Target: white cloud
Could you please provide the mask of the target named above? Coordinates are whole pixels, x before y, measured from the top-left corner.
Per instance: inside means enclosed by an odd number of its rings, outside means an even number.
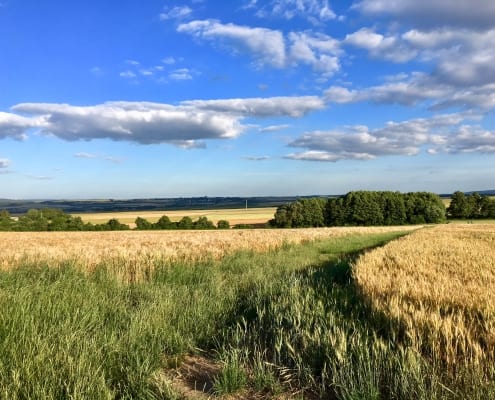
[[[173,71],[168,75],[169,79],[174,80],[189,80],[193,79],[193,77],[191,71],[187,68],[180,68],[182,69],[177,69]]]
[[[178,61],[173,57],[167,57],[162,60],[162,63],[168,65],[172,65],[176,63]]]
[[[441,152],[452,153],[495,153],[495,131],[488,131],[476,126],[461,126],[455,133],[449,136],[441,136],[437,138],[437,142],[438,146],[433,147],[429,149],[431,154],[436,154]]]
[[[202,21],[192,21],[186,24],[181,24],[177,31],[190,34],[197,38],[217,42],[228,47],[235,53],[248,53],[253,56],[257,65],[284,68],[291,66],[308,65],[323,78],[328,78],[340,69],[339,56],[341,52],[338,41],[329,36],[320,33],[298,32],[290,32],[286,39],[280,31],[263,28],[243,26],[232,24],[223,24],[214,20],[206,20]]]
[[[475,29],[481,29],[495,26],[495,2],[488,0],[469,0],[467,1],[455,0],[361,0],[352,7],[369,16],[390,16],[410,23],[415,26],[432,27],[452,26],[459,27],[467,27]]]
[[[126,78],[129,79],[137,77],[135,76],[137,75],[133,72],[129,70],[125,71],[119,73],[120,77]]]
[[[288,37],[290,43],[289,50],[289,54],[291,62],[296,65],[300,63],[310,65],[315,71],[320,72],[327,77],[331,76],[340,69],[340,64],[337,55],[341,53],[339,46],[339,42],[327,35],[321,34],[312,34],[297,32],[291,32]]]
[[[272,0],[267,5],[265,1],[263,6],[258,5],[257,1],[251,1],[245,8],[258,8],[256,15],[261,18],[270,16],[282,18],[290,20],[299,17],[304,18],[315,24],[334,19],[337,17],[336,15],[330,6],[328,0]]]
[[[242,158],[249,161],[263,161],[268,160],[271,158],[268,156],[246,156]]]
[[[5,158],[0,158],[0,169],[4,169],[9,167],[10,165],[10,160]]]
[[[282,97],[260,98],[236,99],[214,100],[200,100],[184,101],[181,104],[203,110],[222,113],[230,113],[247,117],[268,117],[281,116],[300,117],[310,112],[324,108],[325,104],[322,98],[315,96],[302,96],[298,97]]]
[[[396,36],[389,36],[387,37],[368,28],[362,28],[362,29],[346,36],[344,43],[368,50],[371,56],[375,58],[378,58],[398,63],[404,63],[416,57],[417,51],[405,42],[401,40]]]
[[[43,118],[28,118],[14,114],[10,113],[0,112],[0,140],[9,137],[18,140],[25,140],[27,137],[26,133],[29,129],[43,126],[44,123]]]
[[[311,111],[324,108],[324,101],[317,97],[307,96],[305,97],[284,97],[186,101],[177,105],[143,102],[109,102],[92,106],[74,106],[66,104],[24,103],[14,106],[11,110],[33,116],[31,118],[23,117],[12,114],[0,113],[0,134],[3,126],[4,136],[24,137],[28,129],[37,127],[43,134],[70,141],[82,140],[107,139],[148,144],[168,143],[183,148],[200,148],[205,147],[204,139],[229,139],[236,138],[250,126],[241,122],[246,118],[284,117],[299,117]],[[78,153],[78,157],[92,158],[91,153]]]
[[[170,9],[165,9],[163,13],[160,14],[160,19],[163,20],[177,19],[178,20],[184,19],[192,14],[192,10],[190,7],[186,6],[177,6]]]
[[[233,138],[241,134],[244,129],[240,123],[238,117],[199,110],[189,107],[174,106],[165,104],[137,102],[111,102],[98,105],[81,107],[61,104],[28,103],[16,105],[12,108],[16,111],[34,115],[40,115],[45,118],[46,123],[41,132],[69,141],[79,140],[108,139],[119,141],[129,141],[144,144],[169,143],[183,145],[185,141],[208,139]]]
[[[270,65],[277,68],[283,68],[286,62],[285,45],[282,33],[278,31],[265,28],[255,28],[231,24],[223,24],[214,20],[198,20],[179,25],[178,32],[187,33],[204,40],[218,40],[232,49],[236,52],[248,52],[253,54],[259,64],[264,65]]]
[[[495,132],[489,132],[466,125],[460,126],[462,122],[472,117],[464,114],[446,114],[432,117],[415,119],[402,122],[388,122],[384,127],[376,129],[370,129],[366,126],[352,126],[330,131],[316,131],[307,133],[290,143],[290,147],[306,149],[303,152],[287,154],[286,158],[298,160],[323,161],[336,161],[348,159],[359,160],[370,160],[382,156],[399,155],[412,156],[418,154],[423,147],[430,146],[428,153],[432,154],[442,152],[452,153],[459,152],[495,152]]]

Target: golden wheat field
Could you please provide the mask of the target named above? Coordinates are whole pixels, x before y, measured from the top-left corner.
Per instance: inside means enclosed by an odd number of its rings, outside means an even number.
[[[151,270],[158,264],[171,261],[200,261],[212,258],[216,259],[238,250],[266,251],[279,247],[285,243],[299,243],[312,240],[356,234],[365,234],[411,229],[418,227],[371,227],[369,228],[335,228],[239,230],[199,231],[129,231],[107,232],[0,232],[0,268],[4,270],[13,269],[20,265],[44,263],[55,266],[65,262],[69,262],[86,271],[92,271],[98,266],[104,264],[122,278],[138,279]]]
[[[388,318],[403,326],[407,341],[419,350],[426,350],[435,360],[440,360],[454,369],[459,360],[481,362],[495,359],[495,225],[456,225],[448,224],[420,230],[366,254],[359,259],[354,270],[355,277],[361,289],[376,311],[384,313]]]
[[[110,212],[72,214],[76,217],[80,217],[85,222],[89,222],[97,224],[105,223],[112,218],[116,218],[122,223],[128,224],[131,228],[135,227],[135,221],[137,217],[144,218],[153,223],[157,222],[162,215],[167,215],[171,221],[175,222],[179,221],[182,217],[189,216],[194,220],[200,217],[206,217],[215,224],[220,220],[228,220],[231,225],[240,224],[263,224],[272,219],[277,207],[266,207],[264,208],[232,209],[191,210],[144,211]]]

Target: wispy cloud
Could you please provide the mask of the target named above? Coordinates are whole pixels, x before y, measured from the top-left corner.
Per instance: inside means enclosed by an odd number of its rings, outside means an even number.
[[[5,169],[9,167],[11,162],[10,161],[9,159],[4,158],[0,158],[0,169]]]
[[[269,132],[273,132],[280,131],[286,129],[290,127],[290,125],[286,124],[282,124],[278,125],[272,125],[264,127],[259,129],[260,132],[265,132],[263,133]]]
[[[268,2],[263,1],[260,5],[257,1],[250,1],[245,7],[249,9],[256,9],[256,15],[261,18],[268,17],[276,17],[290,20],[298,17],[306,19],[312,23],[318,25],[323,21],[335,19],[337,16],[331,8],[329,4],[328,0],[272,0]]]
[[[181,20],[191,15],[193,10],[190,7],[186,6],[175,6],[177,7],[169,8],[165,8],[165,9],[160,15],[160,19],[163,20],[171,20],[169,19]]]
[[[268,156],[246,156],[241,158],[250,161],[263,161],[268,160],[271,158]]]
[[[43,180],[41,181],[47,180],[51,180],[55,178],[51,176],[42,175],[32,174],[24,174],[25,177],[34,180]]]
[[[74,154],[74,157],[78,158],[87,159],[101,160],[110,162],[115,163],[122,163],[124,159],[116,157],[97,154],[84,152],[79,152]]]

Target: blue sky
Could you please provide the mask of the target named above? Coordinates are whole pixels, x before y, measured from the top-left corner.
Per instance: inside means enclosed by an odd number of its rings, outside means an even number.
[[[114,198],[339,194],[358,189],[444,192],[495,189],[495,2],[484,0],[284,0],[260,0],[118,1],[0,0],[0,198]]]

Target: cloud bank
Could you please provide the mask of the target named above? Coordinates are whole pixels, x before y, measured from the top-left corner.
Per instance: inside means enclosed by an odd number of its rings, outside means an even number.
[[[109,102],[92,106],[75,106],[67,104],[39,103],[21,103],[12,107],[13,113],[0,113],[0,138],[26,139],[29,129],[35,128],[44,134],[68,141],[104,139],[133,142],[141,144],[153,144],[166,143],[188,149],[205,147],[204,141],[211,139],[230,139],[238,137],[250,126],[242,122],[247,118],[289,117],[298,118],[312,111],[322,109],[325,105],[323,99],[315,96],[303,96],[301,97],[283,97],[185,101],[177,105],[146,102]]]

